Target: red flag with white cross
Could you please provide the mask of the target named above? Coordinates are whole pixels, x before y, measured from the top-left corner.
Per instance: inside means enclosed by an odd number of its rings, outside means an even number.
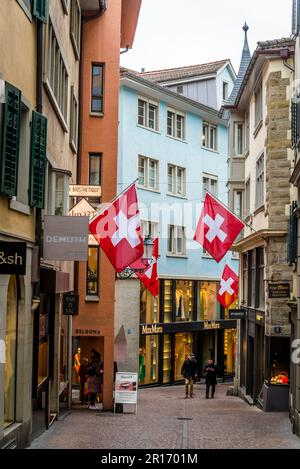
[[[197,227],[194,238],[217,262],[220,262],[229,250],[239,234],[244,227],[244,223],[230,211],[220,202],[211,195],[207,193],[205,198],[204,205]]]
[[[228,308],[238,297],[238,290],[239,284],[238,286],[239,279],[235,272],[227,265],[226,265],[222,275],[219,292],[217,297],[219,301],[224,308]]]
[[[158,296],[159,292],[159,284],[157,264],[158,264],[158,253],[159,239],[155,238],[153,245],[153,250],[152,257],[148,265],[143,273],[136,272],[136,275],[139,279],[150,292],[154,297]]]
[[[136,187],[134,183],[122,193],[101,212],[96,217],[91,220],[89,226],[90,232],[95,238],[117,272],[121,272],[135,261],[143,256],[144,250],[144,245],[141,233],[140,213],[139,213]]]

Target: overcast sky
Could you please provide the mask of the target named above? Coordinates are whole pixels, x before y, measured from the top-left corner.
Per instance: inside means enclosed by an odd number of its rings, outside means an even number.
[[[165,0],[143,0],[141,12],[133,49],[121,56],[121,65],[139,71],[143,66],[147,71],[151,70],[183,66],[209,62],[226,58],[230,58],[237,72],[238,70],[243,42],[243,32],[241,28],[246,20],[250,28],[248,34],[251,54],[256,47],[257,41],[290,36],[291,32],[291,22],[292,0]]]

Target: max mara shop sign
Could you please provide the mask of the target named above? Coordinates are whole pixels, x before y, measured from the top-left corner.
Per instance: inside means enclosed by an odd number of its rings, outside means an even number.
[[[50,216],[45,216],[44,233],[44,246],[43,259],[48,260],[77,261],[87,261],[88,257],[88,244],[89,222],[89,217]]]
[[[0,241],[0,274],[7,275],[26,275],[26,243],[10,242],[4,242]]]

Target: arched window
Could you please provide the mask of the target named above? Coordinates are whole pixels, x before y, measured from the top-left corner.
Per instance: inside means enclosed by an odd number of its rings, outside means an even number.
[[[5,338],[6,351],[5,356],[6,360],[5,367],[5,382],[4,405],[4,418],[5,426],[9,425],[15,421],[15,414],[16,382],[17,351],[17,306],[18,302],[17,281],[15,276],[11,276],[9,280],[7,299],[6,333]]]

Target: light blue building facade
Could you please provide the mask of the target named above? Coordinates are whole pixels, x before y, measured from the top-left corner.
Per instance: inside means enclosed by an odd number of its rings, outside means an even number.
[[[135,279],[117,280],[116,295],[117,309],[116,350],[126,349],[126,367],[133,369],[136,362],[136,351],[139,346],[139,379],[141,385],[173,384],[182,380],[181,369],[186,353],[195,352],[200,370],[208,358],[213,357],[219,364],[219,377],[234,375],[236,336],[236,322],[228,320],[228,312],[221,308],[217,300],[219,282],[226,262],[238,273],[238,261],[231,252],[218,265],[193,238],[207,189],[227,205],[227,194],[228,122],[222,119],[219,107],[233,89],[235,77],[230,62],[223,61],[212,77],[212,71],[195,70],[193,77],[189,76],[190,68],[180,69],[181,77],[174,77],[162,83],[168,77],[160,75],[160,82],[149,73],[139,74],[124,69],[121,74],[119,134],[118,189],[119,193],[138,178],[137,186],[147,258],[151,256],[151,240],[159,234],[159,261],[160,295],[156,300]],[[134,323],[140,323],[139,331],[134,327]],[[208,104],[203,104],[194,98],[201,99]]]

